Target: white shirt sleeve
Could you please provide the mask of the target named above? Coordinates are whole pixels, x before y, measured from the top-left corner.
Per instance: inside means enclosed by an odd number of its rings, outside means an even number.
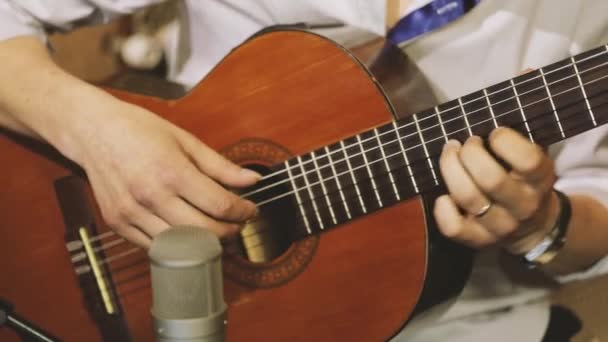
[[[164,1],[162,0],[55,0],[51,1],[45,0],[0,0],[0,41],[22,35],[33,35],[43,38],[50,31],[66,31],[80,25],[105,23],[122,15],[129,14],[141,8]]]
[[[552,147],[550,151],[554,158],[556,171],[559,177],[554,187],[568,194],[584,194],[593,197],[608,207],[608,126],[603,126],[569,139],[565,142]],[[585,270],[557,278],[561,282],[586,279],[601,274],[608,273],[608,255]]]

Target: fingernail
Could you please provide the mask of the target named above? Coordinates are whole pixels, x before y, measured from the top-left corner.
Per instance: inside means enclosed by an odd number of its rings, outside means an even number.
[[[506,130],[506,128],[504,127],[498,127],[491,131],[488,138],[493,138],[495,135],[500,133],[501,132]]]
[[[462,144],[458,141],[454,139],[451,139],[447,141],[443,148],[443,149],[450,148],[459,148],[461,145]]]
[[[241,174],[246,177],[249,178],[253,178],[257,180],[259,180],[262,176],[258,173],[252,170],[246,168],[242,168],[241,170]]]
[[[474,135],[472,136],[471,136],[466,140],[469,142],[478,143],[482,142],[482,141],[481,137]]]

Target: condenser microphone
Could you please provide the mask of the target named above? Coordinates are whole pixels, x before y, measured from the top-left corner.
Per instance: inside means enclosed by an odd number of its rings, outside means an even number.
[[[223,296],[223,288],[221,258],[222,249],[218,239],[214,234],[202,228],[189,226],[181,226],[171,228],[161,233],[154,238],[148,253],[151,261],[152,313],[157,341],[162,342],[219,342],[225,340],[226,306]]]

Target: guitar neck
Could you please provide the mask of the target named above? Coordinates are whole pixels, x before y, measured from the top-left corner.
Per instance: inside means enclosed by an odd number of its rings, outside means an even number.
[[[606,123],[608,118],[608,46],[603,46],[511,79],[415,114],[405,119],[385,124],[306,154],[293,158],[274,168],[273,174],[258,184],[249,198],[262,207],[278,201],[292,201],[297,207],[297,236],[305,236],[314,234],[355,218],[432,190],[441,184],[438,162],[438,157],[445,142],[454,139],[462,142],[474,135],[485,137],[495,128],[501,126],[511,127],[537,144],[546,146]],[[263,191],[280,183],[286,187],[285,191]]]

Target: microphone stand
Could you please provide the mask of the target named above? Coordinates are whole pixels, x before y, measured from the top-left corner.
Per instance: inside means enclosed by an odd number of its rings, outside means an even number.
[[[61,342],[58,338],[51,335],[43,331],[43,330],[27,320],[14,313],[14,308],[12,304],[0,298],[0,327],[6,326],[14,330],[21,338],[25,342]]]

